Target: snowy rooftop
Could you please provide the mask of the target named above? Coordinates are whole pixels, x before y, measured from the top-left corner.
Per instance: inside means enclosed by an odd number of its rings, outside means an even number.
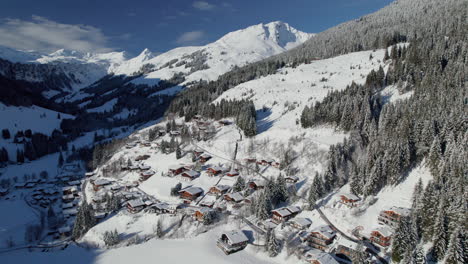
[[[393,233],[393,231],[389,228],[385,226],[382,226],[377,228],[373,231],[376,231],[383,235],[383,236],[388,237],[392,235]]]
[[[94,184],[97,185],[106,185],[111,183],[109,180],[105,179],[98,179],[94,181]]]
[[[137,207],[143,206],[145,205],[145,201],[144,203],[143,201],[139,199],[134,199],[136,200],[132,200],[128,202],[128,206],[129,205],[134,208]]]
[[[233,200],[237,202],[241,201],[245,198],[243,196],[240,192],[235,192],[237,193],[233,193],[225,194]]]
[[[187,171],[182,174],[185,175],[186,175],[193,178],[196,177],[197,177],[201,174],[200,173],[194,170],[189,170],[191,171]]]
[[[336,232],[328,225],[323,225],[318,227],[311,231],[314,232],[318,232],[324,236],[328,238],[331,238],[335,236],[336,234]]]
[[[231,187],[227,185],[217,185],[212,187],[216,188],[221,191],[225,191],[229,189]]]
[[[408,208],[406,208],[393,206],[389,209],[389,211],[393,211],[401,215],[402,216],[408,216],[411,212],[412,211]]]
[[[179,194],[181,192],[186,192],[192,195],[195,195],[203,192],[203,189],[199,187],[191,187],[184,189],[180,191],[179,190]]]
[[[348,199],[355,200],[359,200],[361,199],[357,196],[351,193],[341,193],[340,196],[344,196]]]
[[[334,264],[339,264],[339,262],[333,258],[330,254],[323,252],[322,252],[318,254],[313,259],[313,260],[317,260],[319,263]]]
[[[241,231],[237,231],[236,230],[232,231],[229,231],[224,233],[223,235],[225,235],[231,243],[232,244],[236,244],[241,243],[249,241],[248,240],[247,236]]]
[[[277,214],[281,216],[281,217],[285,217],[291,215],[291,212],[285,208],[281,208],[273,210],[272,211],[272,212]]]
[[[310,219],[306,218],[294,218],[289,221],[292,222],[303,227],[310,226],[312,222]]]

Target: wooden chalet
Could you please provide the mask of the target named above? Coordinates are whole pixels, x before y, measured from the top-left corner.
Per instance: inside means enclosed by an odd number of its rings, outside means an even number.
[[[94,176],[96,174],[93,172],[87,172],[86,174],[85,172],[85,177],[89,178],[90,177]]]
[[[214,194],[212,195],[220,196],[227,192],[231,187],[227,185],[218,185],[211,187],[209,190],[209,194]]]
[[[408,217],[411,211],[411,210],[407,208],[399,207],[392,207],[389,209],[381,211],[378,217],[378,222],[383,225],[387,225],[393,228],[396,228],[403,217]]]
[[[203,194],[203,189],[198,187],[190,187],[179,191],[179,195],[181,199],[189,200],[192,201],[196,199]]]
[[[208,154],[204,153],[203,155],[202,153],[199,157],[199,159],[200,163],[204,164],[205,163],[211,159],[212,159],[212,156]]]
[[[280,168],[281,164],[278,162],[275,161],[271,163],[271,166],[275,168]]]
[[[141,164],[137,167],[139,167],[139,170],[144,171],[149,170],[152,168],[150,167],[152,166],[146,165],[142,163],[143,164]]]
[[[65,195],[73,195],[78,192],[78,188],[75,186],[67,186],[62,188],[62,194]]]
[[[205,215],[212,211],[212,209],[205,207],[201,207],[199,208],[198,208],[194,211],[193,218],[198,221],[201,222],[203,221]]]
[[[204,152],[204,151],[200,149],[197,149],[193,150],[193,155],[197,158],[199,158]]]
[[[358,250],[362,250],[362,251],[366,248],[364,247],[359,248],[359,243],[350,240],[346,238],[341,236],[336,242],[335,254],[339,257],[342,255],[346,256],[349,260],[351,258],[354,253],[358,252]]]
[[[374,243],[382,247],[386,247],[390,246],[391,242],[392,235],[392,231],[387,227],[379,227],[371,232],[371,235],[370,240]]]
[[[148,171],[144,171],[140,173],[140,181],[144,181],[148,179],[154,175],[156,173],[152,170],[146,170]]]
[[[103,187],[112,183],[108,180],[104,179],[98,179],[93,181],[92,182],[92,183],[94,191],[98,191],[99,190]]]
[[[327,225],[323,225],[312,230],[307,238],[307,242],[308,241],[310,246],[319,249],[323,251],[326,251],[332,243],[336,236],[336,232],[329,226]]]
[[[197,171],[193,170],[189,170],[181,173],[181,178],[186,181],[191,181],[199,177],[200,175],[201,174]]]
[[[128,202],[127,203],[127,208],[128,212],[132,213],[136,213],[140,211],[145,208],[146,205],[145,202],[140,199],[134,199],[136,200],[132,200]]]
[[[248,185],[249,187],[250,188],[254,190],[263,189],[265,186],[265,181],[261,179],[256,179],[249,181]]]
[[[337,264],[341,263],[337,261],[331,254],[324,252],[320,251],[319,253],[311,255],[306,258],[307,263],[314,264]]]
[[[172,176],[176,176],[187,170],[184,165],[178,164],[180,165],[172,165],[169,169],[169,174],[174,175]]]
[[[272,213],[272,220],[275,222],[280,223],[284,221],[286,221],[297,215],[301,210],[299,207],[295,206],[287,206],[289,207],[284,207],[276,209],[271,211]]]
[[[349,207],[353,207],[357,206],[357,204],[361,199],[357,196],[353,194],[349,193],[343,193],[345,194],[340,194],[340,203],[341,203]]]
[[[247,245],[248,241],[249,241],[247,237],[243,232],[244,231],[239,231],[235,230],[237,231],[231,231],[223,233],[217,242],[217,246],[227,255],[244,249]]]
[[[254,158],[247,158],[243,160],[247,163],[255,163],[258,161]]]
[[[224,200],[225,200],[232,203],[237,203],[242,202],[244,198],[242,194],[239,192],[235,192],[237,193],[228,193],[224,195]]]
[[[312,221],[308,218],[292,218],[294,219],[290,219],[288,222],[289,225],[299,230],[304,230],[308,228],[309,228],[312,223]]]
[[[209,167],[206,171],[208,175],[213,176],[215,176],[221,174],[223,172],[223,168],[218,166],[212,166],[214,167]]]

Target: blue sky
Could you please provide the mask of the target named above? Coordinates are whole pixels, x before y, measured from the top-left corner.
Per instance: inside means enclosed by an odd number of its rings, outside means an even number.
[[[179,46],[207,44],[229,32],[256,24],[281,20],[304,32],[317,33],[338,24],[375,11],[389,4],[393,0],[238,0],[234,1],[222,0],[206,0],[201,1],[189,0],[65,0],[1,0],[0,5],[0,45],[27,50],[52,51],[61,48],[85,51],[101,51],[124,50],[135,56],[146,47],[155,52],[163,52]]]

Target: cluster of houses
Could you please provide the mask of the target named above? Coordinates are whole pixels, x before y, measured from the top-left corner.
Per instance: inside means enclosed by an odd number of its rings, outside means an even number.
[[[411,211],[410,209],[401,207],[394,206],[382,211],[379,214],[378,218],[378,222],[381,226],[372,231],[370,235],[370,240],[375,244],[384,249],[391,245],[391,239],[393,234],[401,219],[410,215]]]

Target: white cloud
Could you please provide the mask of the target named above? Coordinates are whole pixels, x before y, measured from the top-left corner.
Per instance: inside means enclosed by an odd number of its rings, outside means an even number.
[[[190,32],[186,32],[179,36],[179,37],[176,41],[177,44],[193,44],[202,39],[205,35],[206,34],[202,31],[192,31]]]
[[[81,51],[107,52],[113,50],[107,46],[108,39],[99,28],[87,25],[75,25],[58,23],[39,16],[32,16],[32,20],[28,21],[17,19],[6,19],[0,22],[0,45],[6,46],[12,48],[22,50],[33,50],[43,52],[51,52],[60,49],[65,49]]]
[[[209,3],[205,1],[195,1],[192,6],[197,9],[202,10],[211,10],[215,8],[215,5]]]

